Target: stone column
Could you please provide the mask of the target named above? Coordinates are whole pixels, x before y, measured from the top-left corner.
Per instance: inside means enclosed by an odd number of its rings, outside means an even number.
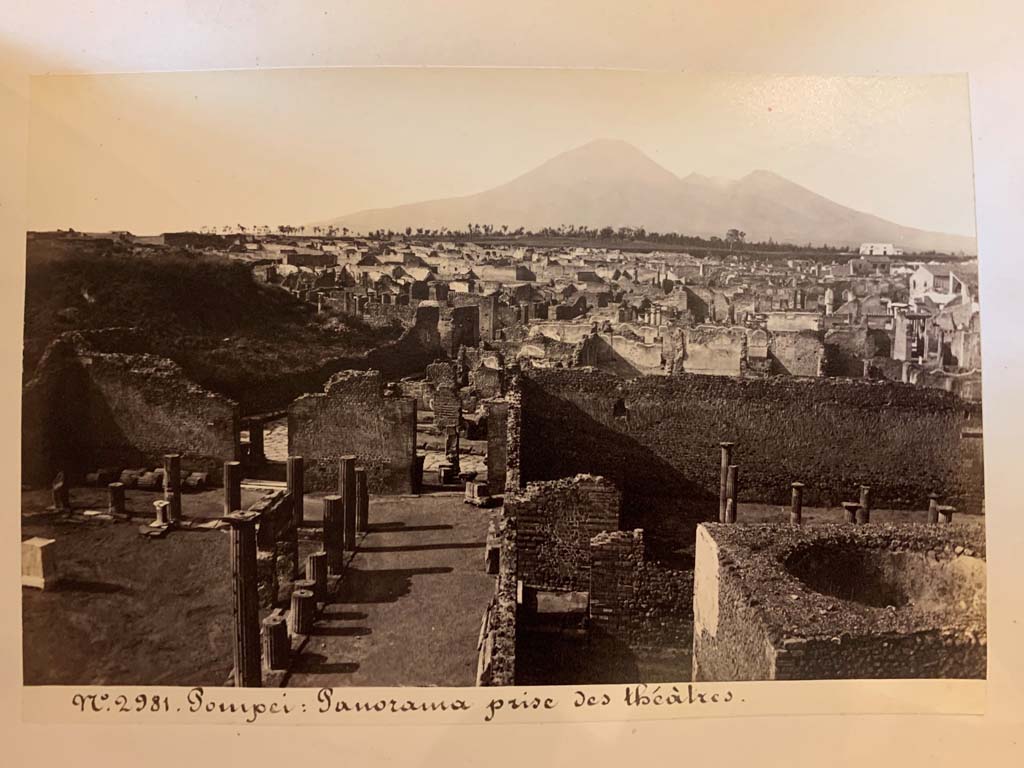
[[[287,461],[287,489],[291,494],[293,502],[293,519],[296,528],[304,523],[304,465],[302,456],[288,456]]]
[[[224,463],[223,471],[224,497],[224,512],[225,516],[229,515],[236,511],[240,510],[242,505],[241,498],[241,484],[242,466],[239,461],[230,461]]]
[[[340,575],[343,569],[344,547],[344,519],[343,500],[340,495],[330,495],[324,497],[323,548],[327,556],[328,568],[330,573]]]
[[[804,484],[794,481],[791,485],[792,491],[791,498],[790,523],[796,525],[802,524],[802,500]]]
[[[368,481],[366,469],[358,466],[355,470],[355,478],[356,486],[355,490],[356,500],[356,533],[366,533],[368,526]]]
[[[928,519],[928,523],[933,524],[937,524],[939,521],[939,513],[938,509],[940,496],[936,493],[929,493]]]
[[[725,523],[735,523],[737,518],[738,508],[738,489],[737,485],[738,479],[738,465],[730,464],[727,468],[726,497],[727,497]]]
[[[719,522],[725,522],[727,498],[727,479],[728,467],[731,465],[733,449],[735,444],[730,442],[721,442],[720,487],[720,495]]]
[[[856,517],[858,524],[870,523],[870,487],[865,485],[860,485],[860,492],[859,509],[857,510]]]
[[[174,525],[179,525],[182,521],[181,486],[181,454],[170,454],[164,456],[164,500],[169,503],[169,510],[170,522]]]
[[[289,629],[293,635],[307,635],[311,632],[315,618],[316,604],[314,592],[310,589],[302,588],[297,588],[292,592],[291,607],[289,614]],[[301,583],[297,581],[296,588]]]
[[[291,650],[287,623],[285,617],[276,613],[263,620],[262,646],[264,667],[269,671],[287,669]]]
[[[125,505],[125,487],[123,483],[119,482],[113,482],[108,485],[108,511],[112,516],[121,517],[127,516]]]
[[[311,554],[307,557],[305,573],[305,579],[314,583],[314,592],[317,602],[326,602],[327,592],[328,561],[326,552],[322,550]]]
[[[223,517],[230,526],[230,550],[233,591],[234,641],[234,686],[239,687],[260,687],[262,683],[260,661],[260,631],[257,583],[256,542],[256,527],[257,513],[236,511]]]
[[[351,455],[340,458],[339,477],[339,493],[343,500],[344,534],[344,550],[349,551],[355,551],[356,511],[356,478],[355,473],[356,457]]]

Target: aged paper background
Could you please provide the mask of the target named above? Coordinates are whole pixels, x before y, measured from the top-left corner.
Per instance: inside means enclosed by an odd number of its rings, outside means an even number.
[[[1015,397],[1022,383],[1015,305],[1021,286],[1017,257],[1022,165],[1019,61],[1014,58],[1024,13],[1012,2],[838,2],[626,3],[589,2],[496,4],[383,2],[292,4],[178,2],[168,9],[109,1],[80,6],[46,1],[14,8],[0,24],[0,67],[4,99],[0,188],[3,284],[4,412],[11,437],[4,448],[3,577],[0,594],[8,618],[0,629],[2,720],[14,765],[92,764],[271,763],[330,760],[462,764],[540,760],[552,762],[687,761],[786,763],[958,764],[970,759],[991,765],[1020,764],[1021,682],[1020,563],[1024,532],[1014,483],[1020,420]],[[969,73],[971,81],[984,332],[990,656],[984,716],[793,716],[519,726],[258,729],[191,727],[22,725],[20,709],[20,593],[17,580],[17,486],[24,231],[24,149],[28,137],[25,73],[344,65],[355,64],[582,66],[827,74]],[[837,704],[808,686],[800,711],[830,711]],[[901,698],[900,683],[863,689],[863,695]],[[956,703],[938,700],[928,711],[958,708]]]

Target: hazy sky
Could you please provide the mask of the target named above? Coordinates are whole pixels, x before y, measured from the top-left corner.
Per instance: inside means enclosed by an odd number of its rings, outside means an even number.
[[[43,77],[33,80],[29,164],[29,225],[31,229],[128,230],[142,234],[221,224],[303,224],[369,208],[478,192],[512,179],[559,153],[600,137],[628,140],[675,174],[738,177],[758,168],[769,169],[842,204],[910,226],[973,236],[975,229],[967,78],[956,76],[869,78],[762,77],[588,70],[450,69],[366,69],[280,70]]]

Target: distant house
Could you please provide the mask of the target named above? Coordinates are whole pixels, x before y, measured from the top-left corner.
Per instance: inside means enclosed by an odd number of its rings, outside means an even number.
[[[892,243],[861,243],[858,253],[862,256],[898,256],[903,255],[903,250],[894,246]]]
[[[964,264],[951,265],[923,264],[910,277],[910,298],[915,301],[927,298],[942,306],[958,297],[962,298],[965,304],[977,303],[978,295],[978,274],[976,265]]]

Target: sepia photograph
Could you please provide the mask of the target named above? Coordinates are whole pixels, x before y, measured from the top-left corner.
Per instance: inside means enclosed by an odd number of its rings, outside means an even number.
[[[969,89],[966,76],[789,76],[581,69],[359,67],[36,76],[31,80],[21,413],[21,619],[24,686],[458,687],[870,679],[986,679],[988,643],[980,305]]]

